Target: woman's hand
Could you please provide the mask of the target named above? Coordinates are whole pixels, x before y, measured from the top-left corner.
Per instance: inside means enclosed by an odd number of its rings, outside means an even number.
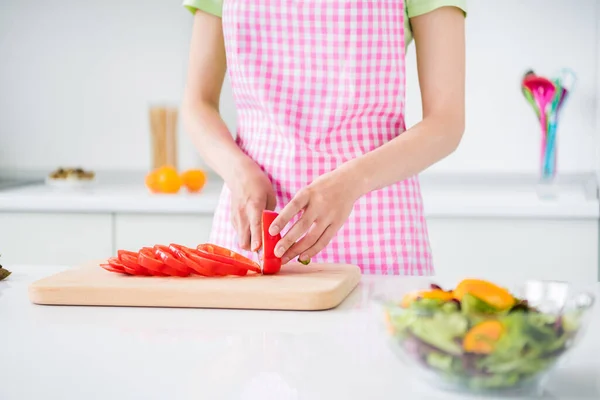
[[[222,177],[232,193],[232,222],[238,234],[239,245],[242,249],[254,251],[261,247],[262,235],[262,210],[267,209],[274,210],[276,203],[274,192],[270,181],[257,164],[241,151],[220,115],[219,108],[221,90],[226,72],[226,56],[221,18],[198,10],[195,15],[190,51],[188,74],[182,111],[184,125],[197,149],[209,167]]]
[[[296,195],[281,211],[278,217],[274,220],[269,229],[270,235],[276,235],[298,214],[302,211],[302,215],[282,238],[275,249],[275,255],[282,258],[284,264],[298,256],[301,261],[306,261],[321,251],[332,239],[348,218],[356,201],[362,194],[356,184],[356,178],[346,169],[341,168],[322,176],[300,191]]]
[[[238,235],[239,246],[245,250],[257,251],[262,245],[262,213],[265,209],[274,210],[276,203],[276,199],[272,184],[266,174],[252,160],[246,159],[242,168],[237,169],[239,172],[235,178],[231,179],[228,183],[232,194],[231,203],[231,216],[233,225]]]

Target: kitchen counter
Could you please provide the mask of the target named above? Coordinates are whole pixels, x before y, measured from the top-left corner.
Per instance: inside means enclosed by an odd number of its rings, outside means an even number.
[[[595,179],[589,176],[564,176],[558,188],[559,197],[552,200],[541,200],[536,193],[535,177],[512,175],[457,175],[423,174],[421,178],[426,217],[475,217],[599,219],[600,207]],[[212,175],[207,185],[200,194],[189,194],[184,190],[175,195],[150,194],[144,186],[144,175],[140,173],[98,173],[98,183],[86,189],[68,190],[49,187],[43,184],[25,186],[0,191],[0,212],[69,212],[92,213],[148,213],[171,214],[212,214],[218,202],[222,181]]]
[[[191,399],[272,399],[280,400],[345,399],[462,399],[466,397],[436,391],[418,382],[387,348],[373,314],[369,300],[372,294],[415,285],[418,278],[365,276],[359,286],[339,308],[322,312],[305,312],[95,307],[58,307],[33,305],[28,301],[27,286],[35,280],[59,271],[65,267],[13,265],[10,279],[0,282],[0,318],[2,329],[2,347],[0,351],[0,400],[39,399]],[[599,375],[600,371],[600,316],[597,312],[579,348],[574,349],[567,364],[558,369],[548,385],[546,399],[600,399]],[[591,289],[600,295],[600,287],[595,284]]]

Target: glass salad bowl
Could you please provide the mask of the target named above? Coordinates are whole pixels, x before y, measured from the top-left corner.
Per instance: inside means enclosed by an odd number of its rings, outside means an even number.
[[[540,393],[549,374],[580,339],[586,327],[595,299],[591,293],[575,292],[568,283],[551,281],[530,281],[513,291],[483,280],[467,279],[462,281],[452,290],[445,290],[436,285],[405,293],[400,293],[398,297],[380,296],[376,300],[390,344],[395,353],[422,378],[441,389],[482,394],[504,395]]]

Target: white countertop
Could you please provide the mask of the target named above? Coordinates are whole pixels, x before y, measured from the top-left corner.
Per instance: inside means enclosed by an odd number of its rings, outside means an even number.
[[[371,294],[413,284],[417,278],[367,276],[344,303],[335,310],[313,312],[91,307],[40,306],[29,303],[27,288],[32,281],[64,269],[60,267],[9,266],[14,271],[7,281],[0,281],[0,320],[2,344],[0,348],[0,400],[46,399],[51,400],[90,399],[195,399],[319,400],[324,399],[464,399],[464,396],[439,392],[415,380],[411,372],[387,349],[368,300]],[[547,387],[546,399],[600,399],[600,319],[597,312],[584,339],[571,353],[569,361],[555,372]],[[599,295],[600,287],[591,287]]]
[[[458,176],[423,175],[422,180],[422,193],[427,217],[461,217],[570,218],[599,219],[600,207],[595,188],[588,179],[578,177],[559,187],[557,199],[545,200],[538,198],[535,182],[531,177],[507,176],[462,177]],[[98,182],[90,188],[73,190],[57,189],[42,184],[8,189],[0,191],[0,212],[68,212],[101,213],[161,213],[194,214],[212,213],[217,205],[222,182],[213,176],[200,194],[188,194],[184,189],[177,195],[150,194],[144,185],[143,174],[127,174],[116,180],[114,174],[106,176],[99,175]]]

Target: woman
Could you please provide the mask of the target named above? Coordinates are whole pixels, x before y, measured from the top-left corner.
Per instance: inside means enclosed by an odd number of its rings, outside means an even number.
[[[464,77],[465,73],[464,0],[185,0],[183,4],[195,14],[183,114],[186,128],[207,164],[226,182],[215,215],[211,241],[253,257],[261,245],[261,217],[263,209],[276,210],[280,214],[270,227],[270,234],[283,233],[275,252],[285,263],[294,259],[358,264],[365,273],[414,275],[433,275],[432,260],[417,174],[456,150],[464,131]],[[405,48],[415,38],[423,114],[422,121],[406,131],[404,122]],[[219,114],[219,97],[226,70],[230,77],[238,114],[238,136],[234,140]]]

